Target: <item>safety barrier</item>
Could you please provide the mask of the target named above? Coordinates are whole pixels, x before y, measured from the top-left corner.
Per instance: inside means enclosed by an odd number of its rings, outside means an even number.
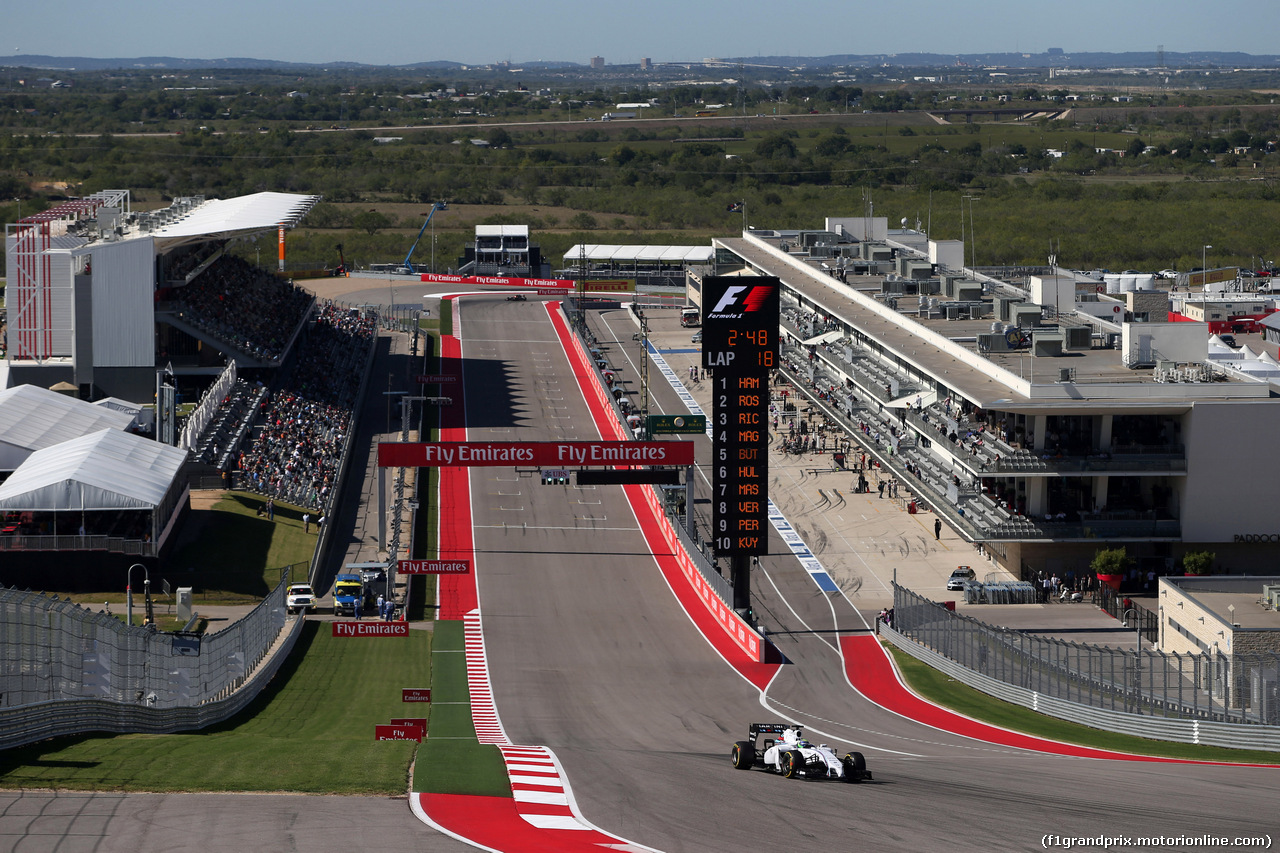
[[[1274,697],[1274,674],[1280,664],[1280,656],[1272,654],[1183,655],[1095,646],[1035,636],[986,624],[954,612],[895,584],[892,635],[949,662],[947,672],[956,666],[973,676],[961,680],[1000,698],[1042,711],[1051,706],[1065,711],[1055,715],[1078,721],[1137,718],[1167,721],[1169,734],[1149,735],[1178,741],[1183,730],[1177,724],[1220,724],[1236,728],[1280,730],[1280,707]],[[1097,724],[1101,728],[1129,732],[1125,728]],[[1273,739],[1267,749],[1280,749],[1280,741]]]
[[[129,626],[104,611],[93,611],[54,597],[11,589],[0,593],[0,630],[6,654],[0,664],[0,690],[6,707],[0,709],[0,748],[83,731],[174,731],[200,727],[229,717],[246,704],[278,668],[294,642],[301,619],[288,619],[284,601],[291,573],[284,570],[279,584],[246,616],[218,632],[206,635],[158,632],[150,628]]]
[[[1029,689],[1013,686],[971,670],[882,623],[880,633],[901,650],[961,683],[1000,699],[1047,715],[1099,729],[1151,739],[1229,748],[1280,751],[1280,727],[1228,723],[1197,719],[1173,719],[1099,708],[1054,698]]]
[[[160,734],[201,729],[228,720],[251,703],[274,677],[293,649],[304,625],[304,619],[299,616],[291,619],[276,643],[272,653],[245,681],[218,698],[200,705],[172,708],[157,708],[141,703],[126,704],[97,699],[66,699],[0,709],[0,750],[39,742],[50,738],[91,732]]]

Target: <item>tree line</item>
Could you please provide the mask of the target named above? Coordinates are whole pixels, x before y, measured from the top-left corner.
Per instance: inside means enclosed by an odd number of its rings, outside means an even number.
[[[522,213],[528,222],[560,237],[589,236],[591,242],[651,242],[654,235],[733,233],[742,219],[724,215],[728,205],[745,200],[751,225],[764,228],[812,227],[815,210],[849,215],[872,193],[878,213],[933,223],[937,237],[958,237],[958,199],[965,194],[991,198],[974,218],[980,263],[1042,263],[1050,240],[1059,240],[1084,266],[1168,266],[1190,258],[1183,245],[1221,247],[1225,256],[1274,254],[1278,217],[1258,214],[1276,203],[1276,111],[1228,105],[1208,109],[1156,112],[1128,107],[1097,111],[1086,120],[940,125],[911,113],[885,115],[883,122],[857,124],[798,115],[701,124],[608,123],[472,128],[468,125],[416,130],[384,142],[378,129],[317,133],[297,132],[278,122],[263,132],[220,133],[211,126],[168,136],[138,136],[101,132],[111,122],[76,118],[75,131],[96,135],[37,135],[0,127],[0,215],[15,219],[18,198],[29,214],[59,200],[51,184],[64,181],[76,197],[109,188],[129,188],[154,206],[180,194],[228,197],[269,190],[324,195],[304,225],[324,236],[302,242],[302,256],[328,262],[338,241],[371,261],[401,258],[390,248],[421,221],[388,213],[379,205],[441,202],[493,206],[500,219],[502,205],[546,206],[559,212]],[[794,86],[784,90],[756,89],[757,95],[842,110],[850,97],[868,104],[885,95],[847,86]],[[80,92],[87,104],[64,114],[93,116],[92,100],[128,114],[173,109],[174,92]],[[738,94],[729,87],[687,87],[667,93],[674,103]],[[204,112],[226,102],[202,92],[182,99]],[[364,103],[346,86],[313,101],[346,99],[349,111]],[[444,236],[454,257],[467,235]],[[640,97],[641,89],[591,94]]]

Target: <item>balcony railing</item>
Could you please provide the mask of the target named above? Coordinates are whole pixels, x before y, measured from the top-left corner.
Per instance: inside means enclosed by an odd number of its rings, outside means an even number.
[[[157,552],[155,543],[149,541],[105,536],[85,535],[10,535],[0,537],[0,552],[13,551],[104,551],[132,556],[155,557]]]

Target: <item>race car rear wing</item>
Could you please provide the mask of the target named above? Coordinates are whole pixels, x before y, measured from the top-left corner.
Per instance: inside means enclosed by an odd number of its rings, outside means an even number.
[[[803,726],[786,723],[777,723],[773,724],[761,723],[754,723],[749,725],[749,739],[753,739],[760,734],[771,734],[780,735],[787,729],[793,729],[796,733],[798,737],[802,731]]]

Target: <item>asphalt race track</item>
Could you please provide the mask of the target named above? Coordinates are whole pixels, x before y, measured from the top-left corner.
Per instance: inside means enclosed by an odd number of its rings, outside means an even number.
[[[547,486],[507,469],[476,468],[471,473],[477,579],[496,704],[513,743],[550,746],[566,770],[579,808],[592,823],[616,835],[665,852],[756,849],[813,843],[832,850],[873,845],[882,850],[972,849],[1025,850],[1040,846],[1042,836],[1241,836],[1271,833],[1276,770],[1051,756],[962,737],[905,719],[864,699],[846,681],[838,637],[869,624],[842,595],[822,593],[791,558],[772,557],[755,585],[757,611],[769,614],[772,636],[788,660],[763,697],[720,658],[680,609],[657,571],[620,487]],[[507,303],[496,296],[463,299],[460,308],[470,438],[498,440],[596,439],[591,418],[545,312],[539,302]],[[876,781],[857,785],[786,779],[761,771],[735,772],[728,759],[729,746],[753,723],[780,719],[803,722],[812,741],[863,750]],[[482,376],[504,376],[506,385],[473,386],[471,366],[478,361]],[[486,411],[508,411],[514,419],[495,425]]]

